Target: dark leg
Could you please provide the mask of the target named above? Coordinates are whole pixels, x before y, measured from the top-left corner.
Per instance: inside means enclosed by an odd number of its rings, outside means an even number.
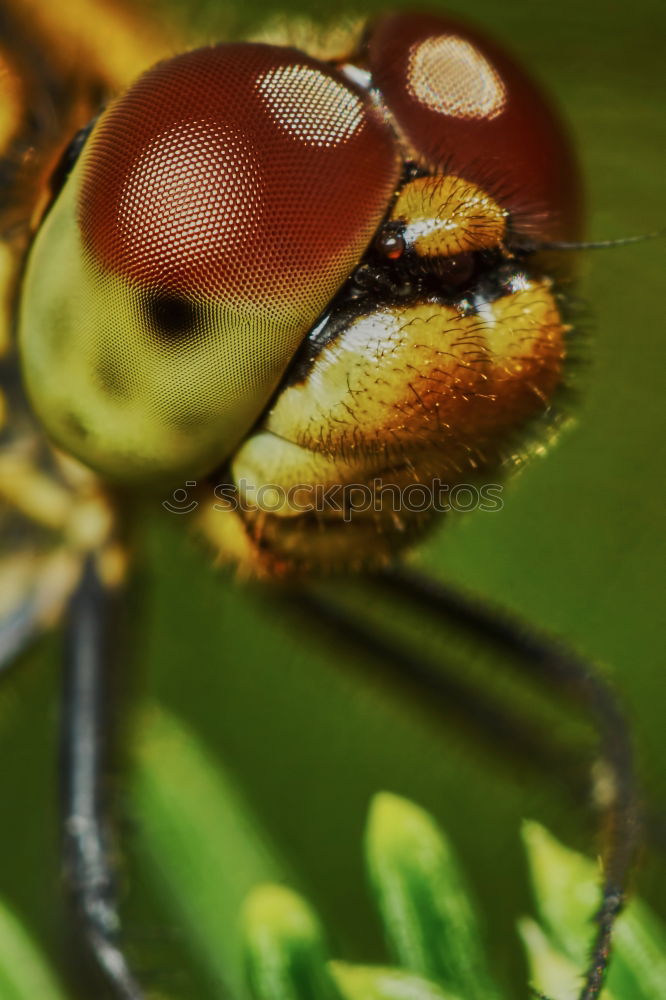
[[[597,916],[598,929],[579,1000],[598,1000],[609,963],[612,928],[623,904],[628,877],[640,838],[640,820],[630,735],[625,718],[610,687],[588,664],[562,645],[502,611],[492,611],[449,588],[409,570],[395,567],[371,578],[375,586],[422,611],[444,618],[510,654],[517,670],[586,710],[599,736],[600,758],[607,772],[606,785],[611,789],[602,807],[604,828],[608,838],[601,906]],[[524,722],[508,718],[481,696],[472,693],[455,678],[443,677],[437,667],[409,649],[373,631],[346,610],[311,592],[297,591],[298,605],[325,625],[419,687],[426,698],[435,698],[445,705],[451,701],[469,713],[483,731],[492,733],[493,738],[508,739],[511,750],[528,752],[530,760],[542,763],[558,758],[571,775],[575,792],[580,793],[580,773],[564,748],[557,749],[545,742],[540,732]],[[595,799],[595,782],[589,778],[587,784]]]
[[[566,774],[569,786],[573,789],[579,802],[588,791],[578,756],[570,748],[550,739],[541,728],[506,712],[486,693],[460,677],[454,666],[446,673],[442,668],[448,666],[440,661],[434,663],[404,641],[383,635],[374,627],[336,602],[311,590],[291,590],[288,600],[289,610],[304,615],[320,634],[323,629],[329,631],[334,641],[348,643],[365,654],[363,659],[349,665],[366,673],[374,668],[384,677],[388,673],[402,692],[427,711],[434,710],[439,718],[443,708],[450,719],[472,735],[475,740],[485,742],[493,755],[499,746],[519,763],[526,763],[540,774],[545,770]]]
[[[400,568],[384,572],[379,579],[403,597],[423,603],[493,641],[516,655],[516,664],[525,672],[535,676],[558,694],[566,696],[586,710],[598,731],[600,758],[608,772],[610,794],[603,808],[603,817],[608,846],[606,851],[601,906],[597,914],[598,930],[579,1000],[597,1000],[602,990],[609,960],[613,925],[624,904],[627,880],[641,839],[641,820],[630,732],[625,718],[612,689],[587,661],[505,612],[494,612],[419,574]]]
[[[109,621],[112,599],[97,575],[93,559],[89,557],[82,578],[70,602],[66,639],[61,744],[62,833],[65,876],[88,948],[116,996],[122,1000],[142,1000],[144,995],[118,942],[120,929],[109,843],[109,831],[103,801],[109,714],[108,670]]]

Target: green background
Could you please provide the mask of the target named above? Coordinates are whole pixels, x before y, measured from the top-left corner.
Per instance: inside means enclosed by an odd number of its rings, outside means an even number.
[[[379,788],[406,794],[435,813],[459,849],[485,916],[490,958],[511,996],[520,996],[525,977],[514,922],[530,905],[517,829],[523,815],[543,820],[560,838],[592,854],[595,844],[592,814],[569,799],[558,772],[535,772],[418,708],[394,685],[340,669],[348,650],[260,592],[245,593],[212,569],[186,530],[186,521],[155,508],[143,521],[124,663],[136,696],[124,703],[130,749],[120,797],[125,811],[125,901],[131,948],[165,995],[200,1000],[221,996],[217,966],[227,963],[239,896],[257,877],[284,877],[311,898],[328,924],[336,956],[367,961],[383,958],[381,937],[364,882],[360,841],[369,798]],[[569,642],[611,671],[632,720],[648,799],[666,802],[664,731],[666,683],[663,674],[663,378],[665,364],[663,290],[664,245],[662,240],[585,255],[585,369],[577,375],[571,426],[544,458],[530,463],[506,489],[504,511],[453,518],[419,551],[418,562],[431,573],[505,605]],[[657,230],[666,222],[663,182],[666,129],[663,109],[665,8],[662,4],[561,1],[558,5],[517,0],[446,5],[483,25],[518,54],[566,110],[579,150],[588,189],[589,234],[597,240]],[[57,965],[62,943],[55,808],[58,638],[43,641],[0,686],[1,893]],[[155,13],[187,41],[241,34],[272,12],[310,9],[303,4],[178,4],[173,0]],[[450,638],[460,668],[502,692],[502,664],[473,644],[464,647]],[[666,890],[662,853],[646,854],[636,880],[657,909]],[[161,723],[134,709],[160,704],[187,726],[182,753],[173,735],[160,738]],[[448,634],[422,635],[408,623],[411,640],[448,651]],[[191,754],[208,776],[199,794],[186,769]],[[159,791],[172,773],[175,799],[165,806]],[[379,629],[397,616],[371,605]],[[320,17],[340,9],[331,2],[317,6]],[[190,854],[182,838],[188,830],[197,846]],[[520,697],[521,710],[542,707]],[[245,833],[234,827],[242,813]]]

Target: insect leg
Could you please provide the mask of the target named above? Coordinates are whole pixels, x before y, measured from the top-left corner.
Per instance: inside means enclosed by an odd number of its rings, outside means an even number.
[[[598,929],[579,1000],[597,1000],[602,990],[609,960],[613,925],[624,904],[627,879],[641,839],[641,819],[634,767],[632,743],[628,725],[612,688],[590,664],[560,643],[541,634],[531,626],[505,612],[490,610],[447,587],[420,574],[404,568],[392,568],[379,575],[379,580],[388,588],[399,592],[402,598],[418,602],[487,638],[514,654],[516,665],[522,672],[536,677],[555,692],[566,696],[583,707],[594,721],[599,738],[600,760],[605,769],[603,814],[609,842],[605,858],[601,906],[596,916]],[[593,777],[593,799],[598,797]]]
[[[71,599],[67,627],[61,743],[61,777],[63,852],[66,879],[90,952],[120,1000],[142,1000],[144,994],[119,943],[120,926],[110,848],[110,832],[102,795],[108,742],[108,644],[112,598],[98,574],[93,557],[89,557],[80,582]]]
[[[600,745],[599,756],[604,772],[601,784],[604,827],[608,837],[601,905],[596,917],[598,928],[579,1000],[598,1000],[608,967],[613,924],[623,905],[627,879],[640,837],[640,820],[631,741],[626,721],[611,688],[591,666],[562,645],[504,612],[490,610],[449,588],[410,570],[393,568],[371,578],[376,587],[406,603],[446,619],[511,654],[515,667],[525,676],[535,679],[560,696],[564,695],[584,709],[594,722]],[[505,715],[477,692],[472,693],[457,677],[443,676],[438,666],[373,630],[341,606],[310,591],[298,591],[298,607],[391,669],[404,683],[419,687],[421,696],[445,704],[453,703],[475,721],[478,729],[541,766],[560,758],[577,798],[582,792],[579,768],[564,748],[558,748],[544,740],[543,735],[528,724]],[[600,799],[596,774],[592,779],[593,799]],[[590,778],[585,782],[589,793]]]
[[[311,590],[299,589],[289,591],[289,607],[306,617],[318,630],[325,629],[338,642],[348,643],[364,657],[353,664],[366,673],[376,667],[384,678],[388,672],[403,694],[427,710],[434,709],[439,716],[444,708],[453,722],[472,732],[473,738],[485,742],[494,755],[498,746],[521,763],[528,762],[542,774],[544,768],[566,773],[568,782],[577,799],[582,799],[587,789],[580,767],[579,757],[568,748],[548,739],[542,729],[503,711],[493,698],[462,678],[455,668],[446,671],[447,664],[429,659],[413,649],[408,643],[382,634],[360,617],[353,614],[340,604]]]

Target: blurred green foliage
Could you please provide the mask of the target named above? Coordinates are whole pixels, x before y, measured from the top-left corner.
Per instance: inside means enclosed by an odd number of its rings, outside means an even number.
[[[457,860],[447,839],[429,814],[407,800],[381,792],[373,801],[366,836],[366,863],[394,967],[352,965],[328,961],[322,928],[302,897],[273,884],[255,889],[246,905],[244,925],[246,956],[253,1000],[312,1000],[329,995],[344,1000],[455,1000],[461,998],[499,996],[479,947],[480,931],[478,919]],[[540,825],[530,821],[522,830],[540,923],[526,917],[519,922],[535,988],[552,996],[576,996],[581,966],[588,955],[582,943],[588,930],[590,910],[598,893],[596,866],[579,854],[563,847]],[[614,961],[602,1000],[622,997],[633,1000],[659,1000],[666,980],[666,929],[640,900],[633,900],[618,920]]]
[[[332,961],[321,921],[304,898],[283,884],[261,882],[242,894],[261,868],[271,871],[270,846],[257,838],[249,811],[227,777],[214,768],[194,735],[168,714],[153,709],[144,720],[140,772],[140,797],[148,806],[154,856],[159,860],[171,911],[179,915],[179,927],[215,981],[245,1000],[465,1000],[506,996],[494,982],[480,943],[482,935],[478,915],[454,849],[431,815],[410,801],[385,792],[374,797],[367,823],[364,849],[369,882],[393,965],[371,965]],[[587,955],[584,943],[598,892],[598,867],[581,855],[562,846],[540,825],[531,821],[522,828],[539,922],[524,916],[518,925],[529,961],[532,984],[543,993],[564,998],[574,996]],[[660,1000],[666,978],[666,928],[640,899],[633,899],[617,921],[614,959],[602,1000]],[[42,956],[9,910],[0,903],[0,984],[3,1000],[64,1000],[64,994]],[[213,887],[239,906],[239,919],[229,926],[222,922]],[[175,787],[186,788],[184,803],[174,793]],[[236,863],[232,869],[227,862],[232,853]],[[191,807],[184,822],[183,805]]]

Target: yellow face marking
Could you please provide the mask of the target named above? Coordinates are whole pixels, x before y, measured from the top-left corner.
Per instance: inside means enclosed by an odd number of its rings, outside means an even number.
[[[406,185],[400,193],[391,211],[391,221],[403,223],[405,244],[423,257],[451,256],[465,252],[499,247],[504,239],[508,214],[481,187],[455,176],[448,175],[441,177],[427,177],[417,178]]]
[[[434,512],[396,513],[389,493],[386,504],[356,513],[350,522],[330,508],[304,515],[298,505],[316,498],[316,490],[355,484],[402,488],[436,479],[453,486],[497,467],[514,446],[514,436],[529,418],[541,412],[561,379],[565,329],[548,280],[524,279],[511,293],[466,316],[453,306],[430,302],[386,308],[351,322],[347,330],[322,350],[305,380],[287,387],[277,399],[264,424],[241,445],[232,462],[232,478],[249,500],[243,513],[203,505],[201,526],[211,540],[254,572],[375,565],[389,559],[397,546],[426,530]],[[262,486],[271,488],[256,505]],[[276,490],[282,502],[272,501]]]
[[[521,289],[486,305],[483,311],[465,317],[453,306],[430,303],[391,307],[352,322],[348,330],[323,350],[306,381],[289,387],[279,396],[266,421],[266,428],[277,436],[344,461],[352,468],[370,470],[390,457],[393,463],[411,458],[422,447],[436,451],[439,472],[452,477],[460,467],[459,453],[479,451],[476,442],[500,437],[513,427],[519,427],[530,410],[536,413],[559,381],[563,352],[563,324],[548,281],[528,280]]]

